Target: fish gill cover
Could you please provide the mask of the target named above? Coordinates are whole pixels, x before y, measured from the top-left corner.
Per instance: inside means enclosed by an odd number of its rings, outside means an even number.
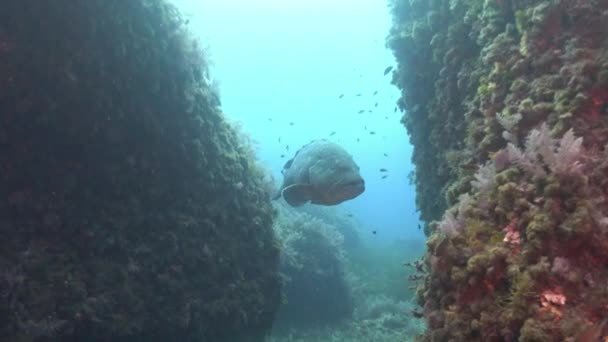
[[[399,105],[408,112],[402,117],[415,145],[414,156],[419,210],[427,222],[428,250],[425,261],[429,273],[419,288],[418,297],[428,328],[421,341],[590,341],[604,334],[602,320],[608,316],[608,211],[606,175],[608,171],[608,1],[595,1],[393,0],[394,25],[388,42],[399,62],[392,81],[404,91]]]
[[[0,12],[0,317],[0,340],[5,341],[234,341],[245,335],[248,341],[261,340],[270,328],[280,300],[278,270],[279,254],[272,231],[273,211],[263,178],[245,141],[226,123],[217,105],[217,95],[210,90],[204,57],[177,11],[162,0],[105,0],[71,1],[6,0]]]

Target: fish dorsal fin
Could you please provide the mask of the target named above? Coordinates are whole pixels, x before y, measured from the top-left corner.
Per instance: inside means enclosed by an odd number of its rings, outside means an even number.
[[[311,194],[311,186],[307,184],[294,184],[284,188],[282,191],[282,195],[286,202],[292,206],[299,206],[304,204],[310,200],[312,195]]]
[[[327,140],[325,139],[321,139],[319,140],[313,140],[308,143],[307,143],[300,148],[296,151],[293,158],[295,158],[298,154],[299,153],[304,149],[310,145],[314,144],[316,142],[322,142]]]
[[[283,168],[282,173],[284,173],[284,171],[290,168],[292,164],[295,157],[290,159],[284,164]]]
[[[300,152],[306,147],[317,141],[318,140],[312,140],[312,141],[304,145],[299,149],[295,152],[294,156],[285,163],[283,167],[283,171],[288,169],[291,167],[294,160],[297,156],[299,152]]]

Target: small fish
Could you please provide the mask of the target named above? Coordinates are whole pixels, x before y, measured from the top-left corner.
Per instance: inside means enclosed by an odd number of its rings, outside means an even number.
[[[279,144],[281,141],[281,137],[279,137],[278,140]]]
[[[355,96],[359,97],[363,95],[361,93],[357,93]]]
[[[372,110],[368,110],[368,113],[372,113]]]
[[[359,109],[358,114],[364,113],[366,111],[364,110],[360,110]]]
[[[292,126],[294,125],[294,122],[289,122],[289,125]]]
[[[415,310],[411,310],[411,313],[414,318],[422,318],[424,317],[424,313],[420,311]]]
[[[360,142],[360,139],[358,138],[355,140],[358,142]]]
[[[468,171],[477,171],[478,167],[476,164],[472,163],[464,163],[466,164],[461,164],[459,165],[461,169]]]
[[[365,130],[367,130],[367,126],[365,124],[364,129]]]
[[[336,133],[337,132],[333,131],[328,135],[332,136],[336,134]]]
[[[268,121],[271,122],[273,121],[272,118],[268,118]]]
[[[386,153],[382,154],[386,157],[388,157],[388,154]]]
[[[374,105],[374,107],[376,107],[377,109],[378,105],[378,103],[377,101]]]
[[[289,145],[286,145],[286,150],[289,151]]]
[[[369,131],[370,135],[374,135],[377,133],[374,131],[370,131],[370,133]]]
[[[386,172],[389,171],[385,168],[380,168],[379,171],[382,172]]]
[[[397,106],[395,106],[394,109],[394,113],[398,112],[397,111]]]
[[[385,119],[388,119],[388,116],[385,116]]]
[[[394,66],[389,66],[385,68],[384,72],[384,76],[385,76],[390,72],[392,71],[393,67]]]
[[[377,231],[375,229],[374,231],[373,229],[372,234],[376,235]]]
[[[383,179],[385,179],[389,176],[385,175],[384,175],[380,178]]]
[[[353,217],[353,214],[350,213],[346,215],[349,217]]]
[[[280,158],[284,158],[285,156],[286,155],[282,154],[281,153]]]
[[[338,99],[342,99],[344,96],[344,94],[340,94],[338,97]]]
[[[418,226],[418,230],[421,230],[421,225],[420,224],[416,225]]]
[[[373,92],[373,95],[377,95],[378,93],[377,89],[376,91]]]

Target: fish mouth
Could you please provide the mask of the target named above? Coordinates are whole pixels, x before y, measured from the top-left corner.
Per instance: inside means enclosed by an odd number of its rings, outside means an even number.
[[[359,186],[364,188],[365,187],[365,183],[363,179],[358,179],[356,180],[355,180],[344,183],[345,186],[352,186],[356,187]]]
[[[353,198],[357,196],[365,191],[365,183],[363,179],[357,179],[342,184],[342,192],[348,195],[348,197]]]
[[[324,193],[322,201],[317,202],[327,205],[335,205],[340,203],[344,201],[352,199],[358,196],[365,191],[365,182],[361,178],[341,183],[335,183],[328,189],[330,190]]]

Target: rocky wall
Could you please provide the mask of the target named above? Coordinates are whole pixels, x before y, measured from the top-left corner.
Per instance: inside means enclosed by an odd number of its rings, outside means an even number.
[[[273,211],[262,175],[247,144],[222,117],[217,94],[211,90],[203,52],[189,35],[186,22],[172,6],[161,0],[120,0],[58,1],[8,0],[1,3],[0,24],[0,341],[212,341],[261,340],[270,328],[281,297],[277,271],[279,253],[272,230]]]
[[[608,214],[606,173],[608,110],[608,2],[565,0],[549,1],[467,0],[435,1],[397,0],[392,2],[394,24],[388,42],[399,62],[393,81],[404,92],[399,103],[405,113],[403,119],[415,148],[417,201],[429,235],[425,280],[419,286],[419,303],[428,327],[422,341],[572,341],[601,336],[607,312]]]

